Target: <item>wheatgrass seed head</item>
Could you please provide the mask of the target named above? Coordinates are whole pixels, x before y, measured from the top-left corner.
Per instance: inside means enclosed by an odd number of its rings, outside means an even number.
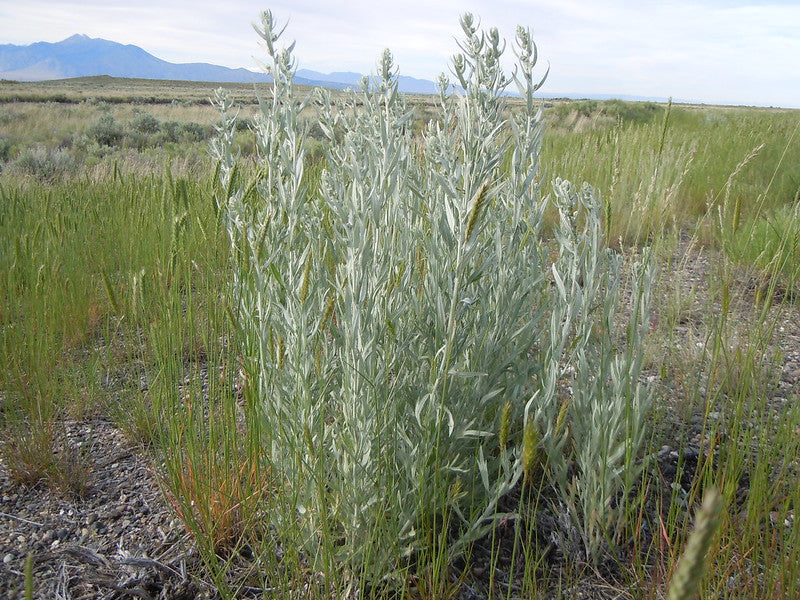
[[[479,215],[483,206],[488,198],[489,180],[487,179],[479,188],[474,197],[471,205],[471,209],[468,217],[464,240],[468,244],[477,224]]]
[[[499,434],[499,439],[501,450],[506,448],[509,436],[512,409],[512,405],[510,401],[506,401],[502,410]]]
[[[334,310],[335,304],[335,297],[333,293],[331,293],[328,298],[322,317],[320,323],[320,329],[324,329],[328,321],[332,315]]]
[[[310,272],[312,256],[312,252],[309,251],[307,255],[304,267],[303,277],[301,287],[300,293],[300,297],[301,303],[305,303],[307,297],[309,286]]]
[[[559,412],[556,419],[556,433],[562,433],[565,422],[570,403],[570,399],[567,395],[562,402]]]
[[[719,525],[722,502],[719,492],[715,488],[711,488],[705,493],[702,506],[696,518],[694,530],[690,536],[677,568],[671,580],[667,600],[692,600],[697,598],[700,585],[704,574],[707,554]]]
[[[523,437],[523,450],[522,454],[524,475],[527,482],[531,482],[537,467],[538,459],[538,452],[540,440],[540,436],[534,420],[531,418],[526,422]]]

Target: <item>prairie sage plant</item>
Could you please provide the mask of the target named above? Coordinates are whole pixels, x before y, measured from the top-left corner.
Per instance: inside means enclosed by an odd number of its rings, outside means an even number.
[[[335,99],[324,89],[302,99],[293,85],[292,47],[278,48],[279,32],[271,12],[264,12],[258,30],[266,48],[271,85],[256,122],[260,166],[250,180],[242,176],[231,146],[236,118],[230,101],[221,91],[216,98],[222,115],[214,148],[220,167],[217,201],[229,233],[235,271],[230,291],[251,404],[257,407],[270,472],[277,479],[274,506],[265,513],[282,548],[296,547],[315,570],[358,586],[401,578],[405,569],[468,554],[472,542],[488,533],[500,517],[499,500],[524,480],[553,486],[554,506],[566,514],[564,538],[577,542],[587,558],[595,559],[617,536],[623,497],[635,482],[647,400],[637,383],[652,272],[643,265],[633,269],[628,335],[618,336],[611,319],[620,307],[622,277],[619,263],[605,248],[600,226],[600,203],[588,187],[577,193],[567,182],[555,182],[554,205],[561,216],[555,239],[543,232],[544,214],[551,201],[541,196],[538,167],[543,121],[534,94],[545,79],[533,75],[538,55],[529,30],[518,27],[514,45],[517,67],[509,78],[499,64],[506,45],[495,28],[483,31],[469,13],[461,18],[463,37],[450,67],[455,80],[439,76],[439,117],[415,134],[413,113],[398,90],[397,71],[390,51],[383,52],[376,77],[363,79],[359,90]],[[302,115],[312,109],[325,136],[323,169],[313,177],[308,122]],[[514,84],[523,104],[511,111],[507,93]]]

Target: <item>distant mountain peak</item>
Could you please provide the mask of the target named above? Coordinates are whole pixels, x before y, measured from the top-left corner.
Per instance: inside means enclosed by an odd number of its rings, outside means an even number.
[[[63,40],[59,43],[69,43],[89,41],[94,39],[85,34],[75,34]]]

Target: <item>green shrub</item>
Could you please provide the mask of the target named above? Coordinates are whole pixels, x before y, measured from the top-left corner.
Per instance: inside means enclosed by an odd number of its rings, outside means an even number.
[[[0,110],[0,125],[8,125],[14,122],[14,121],[24,119],[26,115],[18,113],[4,106]]]
[[[117,145],[122,139],[124,135],[124,131],[111,114],[109,113],[103,115],[87,129],[87,135],[101,145],[110,146]]]
[[[160,123],[155,117],[148,113],[144,112],[138,112],[132,120],[131,123],[131,128],[138,133],[147,134],[154,134],[158,132],[160,127]]]
[[[29,176],[44,181],[52,181],[57,180],[71,173],[77,163],[74,156],[68,149],[53,149],[42,146],[38,146],[23,150],[9,166],[9,171],[25,176]]]
[[[571,108],[579,114],[583,116],[590,117],[596,113],[598,109],[598,102],[594,100],[580,100],[570,104]]]
[[[9,160],[11,156],[14,145],[13,140],[6,138],[0,138],[0,162],[4,162]]]
[[[326,91],[317,91],[321,127],[328,139],[319,184],[308,173],[309,135],[292,85],[292,54],[274,47],[278,37],[271,13],[266,12],[261,33],[270,56],[273,93],[256,128],[262,168],[249,184],[239,183],[233,145],[236,126],[229,97],[218,92],[222,120],[214,147],[220,168],[218,204],[225,212],[235,268],[233,295],[250,401],[259,406],[271,474],[286,484],[267,513],[285,548],[298,546],[320,566],[340,565],[349,577],[372,582],[396,576],[407,558],[448,560],[462,553],[498,521],[498,502],[525,477],[533,485],[542,474],[555,489],[563,552],[596,562],[624,534],[625,497],[642,471],[637,461],[649,399],[638,383],[652,271],[640,266],[631,276],[632,314],[625,332],[615,331],[611,321],[621,302],[621,264],[603,245],[599,203],[588,186],[579,192],[566,182],[556,181],[554,202],[560,216],[554,252],[541,232],[548,199],[540,197],[537,175],[542,126],[541,113],[532,96],[542,83],[534,80],[535,48],[528,29],[517,28],[517,83],[526,108],[507,117],[506,78],[499,64],[503,44],[496,29],[480,32],[469,14],[461,19],[465,38],[452,66],[464,96],[448,94],[452,86],[443,74],[439,82],[442,123],[432,122],[417,140],[410,125],[414,116],[399,93],[391,53],[384,52],[377,82],[335,103]]]
[[[632,102],[615,99],[611,99],[605,101],[600,104],[600,111],[607,115],[613,116],[624,122],[646,123],[662,117],[665,109],[654,102]]]
[[[180,141],[180,136],[181,126],[180,122],[176,121],[167,121],[161,124],[161,132],[163,136],[166,141],[175,143]]]
[[[245,131],[249,131],[255,129],[255,122],[253,118],[247,117],[241,117],[236,119],[235,128],[237,132]]]
[[[161,131],[165,141],[174,143],[189,142],[200,142],[208,139],[213,134],[213,129],[193,122],[166,121],[161,126]]]
[[[193,122],[187,122],[182,124],[182,135],[184,140],[195,142],[200,142],[209,139],[213,132],[212,128]]]

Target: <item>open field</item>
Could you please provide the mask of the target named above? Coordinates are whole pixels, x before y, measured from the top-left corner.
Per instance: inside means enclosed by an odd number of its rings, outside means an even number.
[[[0,102],[48,102],[69,103],[96,102],[138,104],[207,104],[216,87],[224,87],[241,103],[252,104],[256,103],[253,84],[224,83],[216,84],[197,82],[112,78],[107,76],[97,76],[37,82],[22,82],[6,81],[0,82]],[[258,87],[265,88],[263,83]]]
[[[260,113],[250,85],[230,86],[233,119],[215,159],[209,150],[221,119],[208,84],[95,79],[0,86],[0,597],[313,598],[687,598],[693,584],[703,598],[794,599],[800,591],[800,320],[800,111],[579,101],[544,103],[544,133],[521,99],[471,105],[472,114],[430,98],[350,97],[335,91],[332,102],[351,102],[337,113],[319,100],[301,112],[283,87],[271,112]],[[701,500],[711,488],[721,495],[716,508],[696,519]],[[596,194],[552,184],[557,177],[593,184]],[[675,575],[685,549],[701,547],[687,572]]]
[[[21,102],[46,102],[73,104],[86,102],[93,103],[148,105],[170,104],[199,105],[207,107],[216,89],[225,89],[236,103],[242,105],[258,105],[257,94],[268,96],[272,92],[268,83],[223,83],[117,78],[106,76],[95,76],[35,82],[0,81],[0,103]],[[419,95],[408,95],[417,104],[435,104],[431,96]],[[296,85],[299,93],[312,93],[313,87],[304,85]],[[343,96],[343,92],[331,89],[333,96]]]

